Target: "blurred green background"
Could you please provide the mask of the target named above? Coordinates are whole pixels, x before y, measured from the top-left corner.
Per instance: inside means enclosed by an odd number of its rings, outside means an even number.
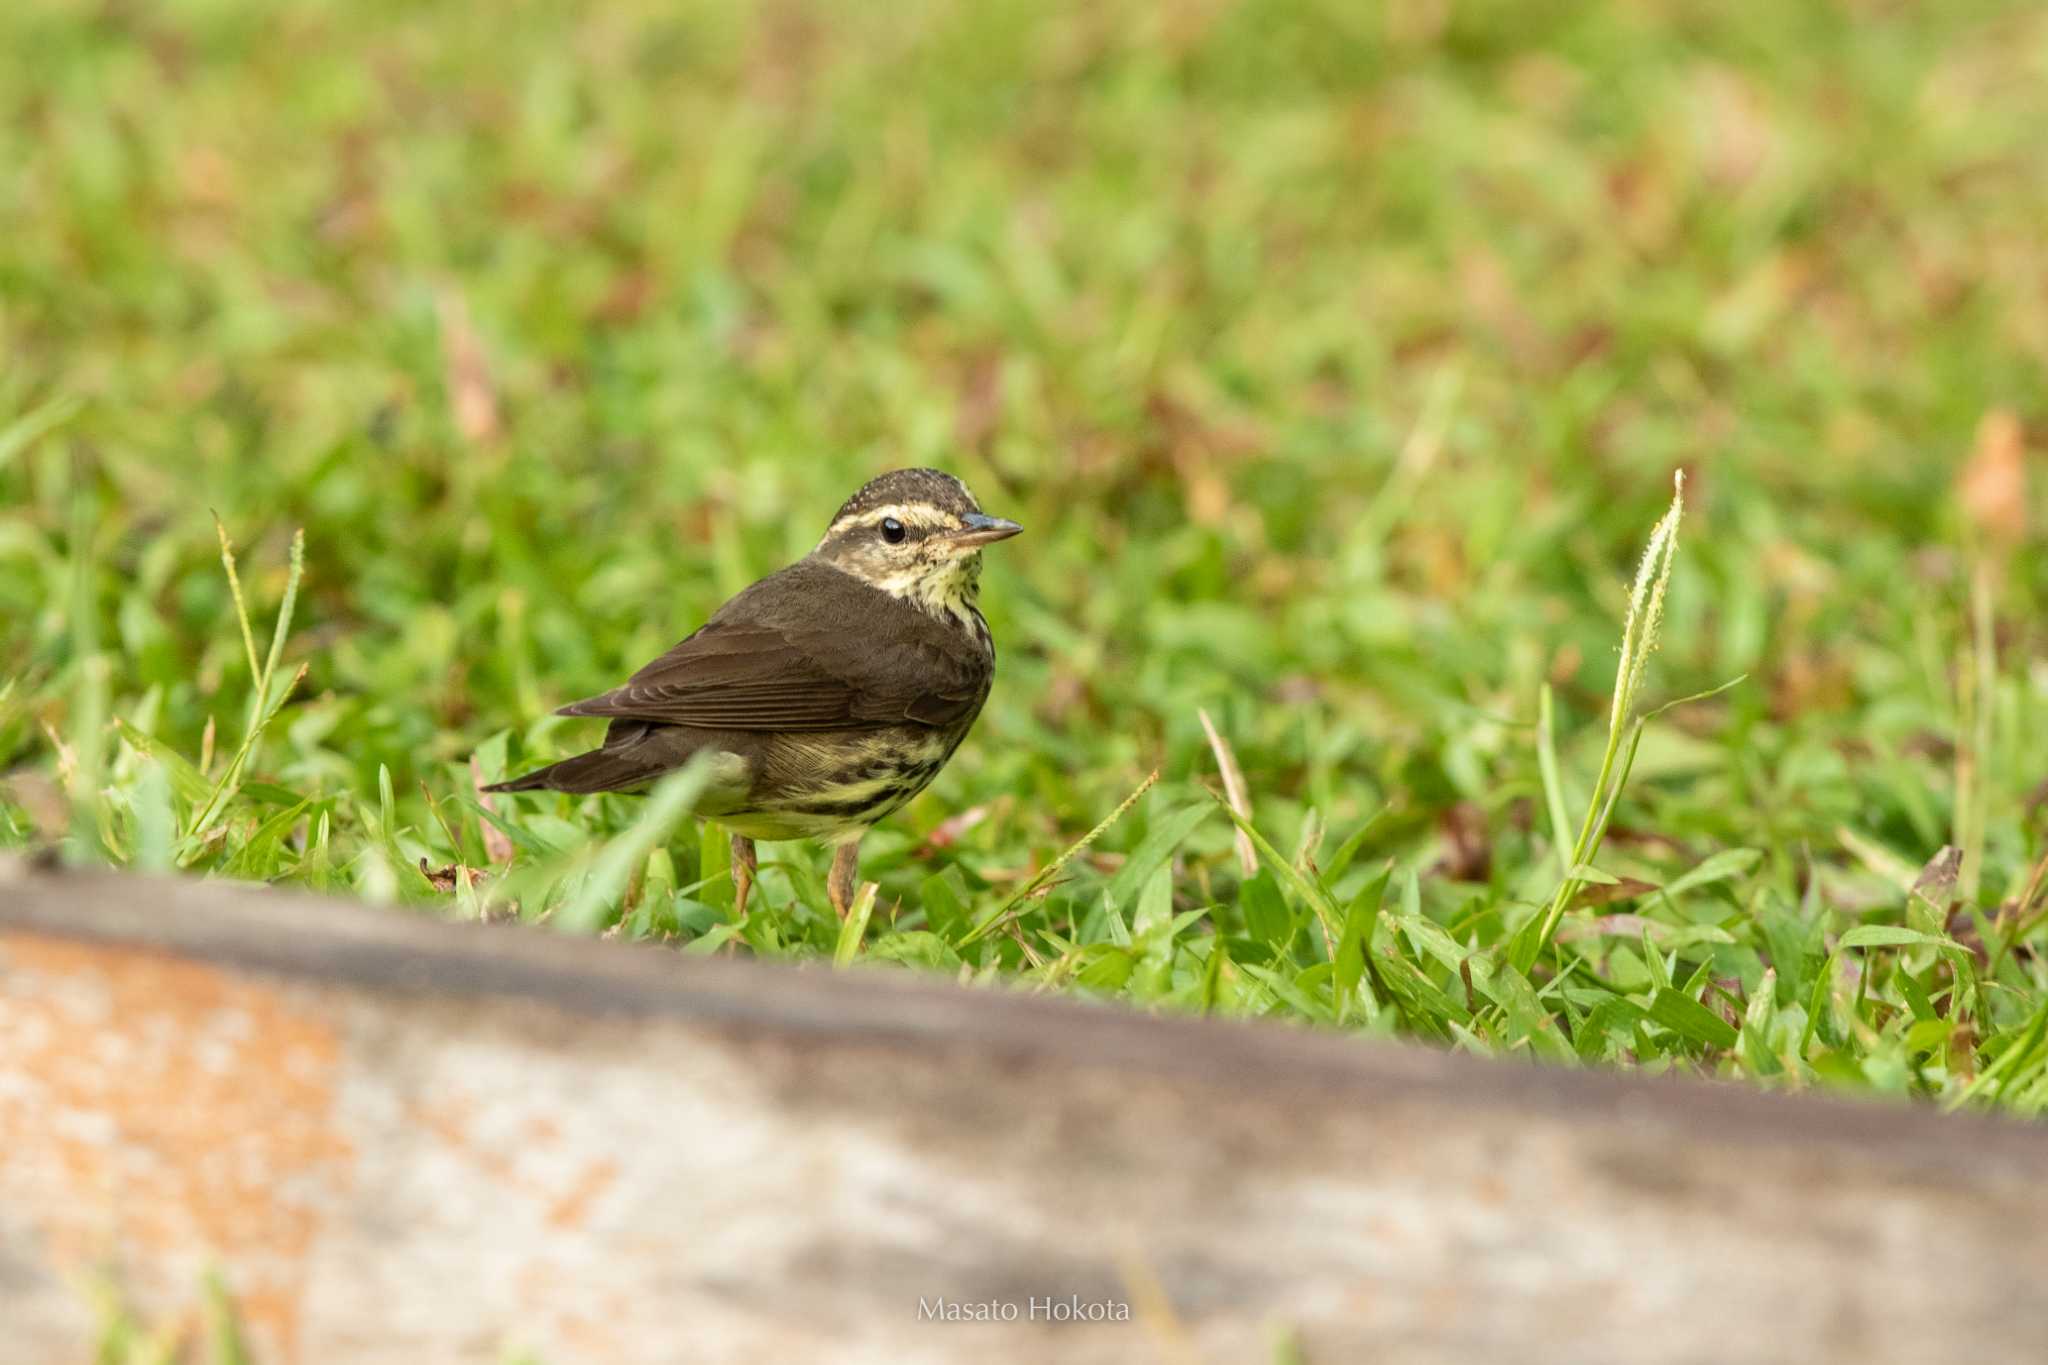
[[[2048,774],[2037,497],[2024,478],[2048,424],[2048,11],[2028,3],[1406,3],[565,3],[460,4],[29,0],[0,8],[0,679],[0,844],[66,838],[70,854],[443,902],[413,865],[492,861],[469,785],[595,738],[550,708],[603,688],[695,627],[723,597],[808,549],[843,496],[884,467],[939,464],[1030,530],[990,554],[983,598],[1002,653],[995,696],[957,761],[868,847],[897,958],[1243,1012],[1335,1016],[1306,894],[1268,871],[1244,885],[1224,818],[1185,830],[1161,906],[1112,879],[1215,776],[1198,709],[1236,746],[1256,821],[1282,852],[1371,826],[1327,881],[1342,904],[1391,858],[1391,896],[1467,950],[1495,944],[1557,884],[1532,729],[1543,684],[1556,688],[1564,792],[1576,813],[1597,768],[1629,575],[1682,467],[1689,505],[1650,701],[1747,680],[1651,726],[1602,866],[1656,886],[1740,848],[1691,899],[1644,895],[1630,924],[1532,979],[1578,1055],[1958,1094],[2047,1014],[2048,974],[2014,928]],[[282,671],[308,670],[200,840],[184,843],[247,725],[251,680],[211,517],[234,539],[261,653],[299,527],[307,566]],[[1975,1008],[1933,946],[1852,980],[1818,964],[1849,925],[1912,922],[1903,886],[1944,843],[1966,849],[1955,919],[1921,926],[1978,954]],[[683,837],[626,897],[635,932],[700,934],[721,915],[716,843]],[[954,896],[964,925],[1097,822],[1156,766],[1163,780],[1007,937],[970,944],[927,899]],[[757,952],[829,950],[815,850],[779,851]],[[629,825],[640,807],[618,798],[507,807],[524,859]],[[1373,1024],[1478,1048],[1541,1051],[1499,1008]],[[1718,1018],[1771,1032],[1760,1059],[1655,1010],[1674,986]],[[1452,997],[1458,975],[1410,927],[1389,940]]]

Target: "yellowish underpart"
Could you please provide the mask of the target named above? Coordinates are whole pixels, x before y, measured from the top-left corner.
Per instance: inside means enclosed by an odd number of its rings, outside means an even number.
[[[773,788],[750,799],[736,791],[724,809],[702,808],[703,816],[745,837],[772,841],[806,839],[837,845],[857,839],[881,814],[806,811],[803,806],[881,801],[904,786],[907,778],[900,771],[877,777],[834,781],[833,774],[859,771],[872,763],[888,762],[899,769],[944,762],[951,746],[941,734],[911,735],[900,733],[809,739],[791,735],[780,745],[756,780]],[[914,789],[890,806],[891,811],[916,794]],[[929,776],[916,784],[919,790],[931,780]]]

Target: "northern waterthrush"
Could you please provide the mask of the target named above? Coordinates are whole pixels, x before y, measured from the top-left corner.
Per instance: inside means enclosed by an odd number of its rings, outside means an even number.
[[[1021,531],[1015,522],[984,515],[964,483],[937,470],[909,469],[882,474],[862,487],[839,510],[818,545],[802,560],[748,587],[716,611],[704,626],[610,692],[560,708],[563,715],[610,719],[603,746],[486,789],[497,793],[542,790],[581,793],[642,790],[702,752],[713,756],[713,776],[696,812],[731,831],[737,910],[743,916],[756,867],[754,840],[816,839],[837,846],[827,887],[836,910],[846,914],[855,889],[859,841],[867,828],[903,806],[931,782],[966,735],[991,690],[994,646],[977,602],[981,548]]]

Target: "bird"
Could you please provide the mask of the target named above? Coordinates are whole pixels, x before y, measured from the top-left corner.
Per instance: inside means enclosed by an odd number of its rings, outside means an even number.
[[[827,894],[842,919],[849,913],[858,879],[858,848],[868,828],[901,808],[930,784],[967,735],[992,689],[996,650],[978,601],[982,549],[1022,532],[1018,522],[986,514],[962,480],[936,469],[910,468],[881,473],[848,497],[808,555],[739,592],[682,641],[610,691],[560,707],[560,716],[605,718],[610,724],[601,746],[484,789],[502,793],[546,791],[580,794],[641,791],[701,754],[710,756],[710,777],[695,812],[730,833],[736,919],[743,921],[758,869],[755,840],[811,839],[834,847]]]

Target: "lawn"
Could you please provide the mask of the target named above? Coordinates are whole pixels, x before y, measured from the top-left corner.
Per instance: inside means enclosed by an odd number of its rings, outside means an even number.
[[[57,847],[65,859],[239,879],[763,957],[905,964],[982,984],[1415,1038],[1488,1055],[1855,1090],[2033,1114],[2048,1105],[2048,692],[2038,455],[2048,437],[2048,12],[2027,3],[1325,3],[562,3],[456,4],[33,0],[0,10],[0,847]],[[936,785],[865,843],[878,894],[841,927],[814,846],[769,846],[753,912],[735,924],[723,837],[689,822],[687,783],[648,798],[478,798],[476,786],[595,742],[596,724],[550,716],[677,641],[731,592],[807,551],[842,498],[875,471],[940,465],[1028,533],[989,552],[983,602],[1001,651],[994,697]],[[1684,515],[1643,559],[1684,472]]]

